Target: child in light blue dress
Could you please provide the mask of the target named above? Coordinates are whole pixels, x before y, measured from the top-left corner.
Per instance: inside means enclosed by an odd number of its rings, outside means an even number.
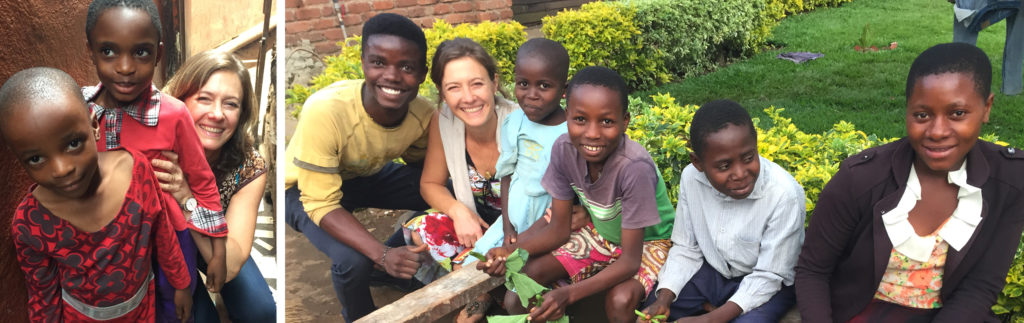
[[[473,250],[483,254],[492,248],[502,246],[505,242],[526,230],[544,215],[551,202],[551,197],[541,185],[541,180],[548,166],[552,145],[559,136],[567,132],[565,113],[559,102],[564,94],[568,74],[569,60],[567,51],[557,42],[546,39],[532,39],[521,46],[517,54],[515,72],[515,95],[521,108],[509,114],[502,125],[500,143],[501,154],[496,165],[496,177],[502,178],[502,196],[503,204],[501,221],[495,221],[474,246]],[[464,263],[473,262],[474,258],[468,257]]]

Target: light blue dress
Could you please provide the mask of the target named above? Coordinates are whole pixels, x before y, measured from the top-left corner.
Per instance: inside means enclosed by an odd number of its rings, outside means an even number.
[[[511,175],[507,196],[501,197],[508,200],[508,216],[516,231],[521,233],[527,229],[542,216],[551,203],[551,197],[541,185],[541,181],[550,161],[551,146],[558,137],[567,132],[567,127],[565,123],[553,126],[548,126],[535,123],[529,120],[522,110],[517,109],[509,114],[502,125],[500,142],[501,154],[496,164],[496,178]],[[474,246],[474,251],[484,254],[492,248],[501,246],[504,238],[503,222],[500,218],[492,224]],[[476,258],[468,257],[464,263],[471,263]]]

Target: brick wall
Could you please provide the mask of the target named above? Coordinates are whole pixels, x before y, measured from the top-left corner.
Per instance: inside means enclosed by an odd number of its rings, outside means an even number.
[[[408,17],[425,29],[431,27],[435,18],[439,18],[453,24],[464,23],[475,23],[487,20],[495,21],[512,19],[512,0],[338,0],[344,12],[343,19],[348,36],[359,35],[364,22],[376,14],[385,12],[398,14]],[[309,40],[319,55],[337,54],[341,49],[336,43],[344,39],[344,34],[338,26],[337,16],[331,0],[285,0],[286,33],[287,45],[296,45],[304,39]]]

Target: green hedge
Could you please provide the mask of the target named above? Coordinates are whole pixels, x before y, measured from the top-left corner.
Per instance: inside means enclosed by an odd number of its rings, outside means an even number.
[[[585,66],[602,65],[618,71],[633,89],[645,89],[691,74],[705,72],[722,62],[752,54],[763,45],[776,21],[774,18],[763,18],[765,0],[752,1],[744,0],[625,0],[613,2],[594,2],[583,5],[579,10],[569,10],[544,18],[542,30],[547,38],[561,42],[569,51],[571,59],[570,75]]]
[[[838,168],[842,160],[864,149],[895,140],[878,138],[855,129],[853,124],[843,121],[836,123],[831,130],[818,134],[808,134],[798,129],[791,119],[781,116],[784,109],[771,107],[765,110],[770,120],[754,119],[758,134],[758,150],[761,155],[788,170],[804,188],[806,195],[805,200],[808,214],[812,213],[819,193]],[[677,104],[669,94],[659,94],[651,97],[653,103],[648,104],[639,98],[631,97],[629,109],[633,114],[627,134],[646,148],[661,171],[673,203],[677,203],[679,177],[684,167],[690,163],[688,145],[689,125],[698,106]]]

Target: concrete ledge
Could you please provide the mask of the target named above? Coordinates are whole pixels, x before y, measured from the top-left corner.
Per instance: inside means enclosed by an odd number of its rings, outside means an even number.
[[[408,294],[396,301],[356,321],[357,323],[364,322],[432,322],[467,304],[479,295],[485,293],[498,286],[504,284],[504,278],[498,277],[492,277],[471,265],[451,273],[432,283],[414,292]]]

